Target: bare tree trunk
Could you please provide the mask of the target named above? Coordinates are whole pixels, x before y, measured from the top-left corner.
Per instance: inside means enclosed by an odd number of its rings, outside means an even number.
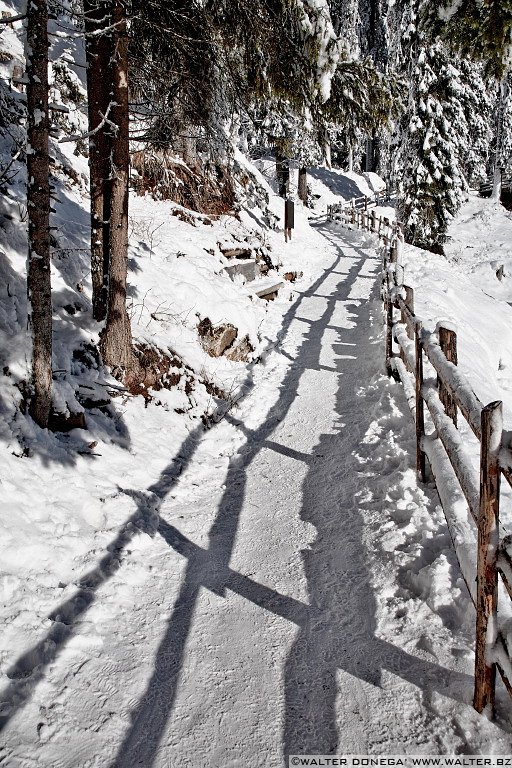
[[[348,157],[348,172],[352,173],[353,169],[354,154],[352,145],[349,146]]]
[[[104,363],[111,367],[114,375],[121,378],[132,370],[135,358],[132,349],[131,327],[126,308],[127,265],[128,253],[128,193],[129,171],[129,115],[128,92],[128,37],[126,21],[126,9],[123,0],[114,0],[112,18],[114,29],[114,107],[111,114],[117,129],[112,146],[112,194],[110,220],[110,259],[109,286],[106,324],[101,335],[100,347]]]
[[[493,178],[493,184],[491,196],[492,201],[499,202],[501,198],[502,183],[501,160],[501,154],[503,139],[503,127],[504,113],[508,92],[508,82],[506,73],[502,78],[500,84],[496,131],[496,142],[494,159]]]
[[[307,202],[307,167],[299,167],[298,176],[298,197],[306,206]]]
[[[186,165],[192,170],[197,169],[200,164],[197,149],[197,141],[195,137],[197,130],[189,125],[184,125],[182,128],[179,136],[177,142],[178,151]]]
[[[33,391],[28,412],[41,427],[47,427],[50,413],[52,390],[52,313],[50,267],[49,221],[50,209],[49,156],[48,141],[49,127],[48,104],[48,10],[46,0],[31,0],[27,5],[27,72],[28,76],[27,91],[28,137],[27,162],[28,254],[27,281],[29,310],[29,325],[32,335],[32,381]]]
[[[324,141],[323,150],[326,167],[331,170],[332,166],[331,145],[330,140],[328,136],[326,136]]]
[[[112,100],[112,82],[111,61],[113,56],[112,33],[92,34],[109,26],[111,22],[110,11],[111,3],[100,0],[84,0],[84,12],[85,16],[88,105],[89,131],[96,131],[89,140],[90,193],[91,201],[91,267],[93,298],[93,317],[99,321],[105,319],[107,307],[107,286],[109,255],[109,223],[111,204],[111,167],[112,129],[106,124],[98,130],[107,113]]]

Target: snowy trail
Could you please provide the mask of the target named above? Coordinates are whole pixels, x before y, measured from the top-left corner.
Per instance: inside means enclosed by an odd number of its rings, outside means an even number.
[[[512,743],[508,726],[489,724],[469,707],[472,694],[471,607],[462,591],[456,609],[425,588],[424,569],[443,568],[448,536],[432,490],[417,487],[412,466],[412,426],[400,387],[383,375],[379,306],[376,295],[380,262],[357,236],[323,232],[338,248],[334,261],[286,314],[280,349],[268,354],[264,367],[255,371],[255,389],[229,417],[199,440],[192,434],[155,484],[145,491],[123,491],[138,503],[132,520],[155,537],[136,543],[129,534],[119,543],[123,553],[119,569],[105,567],[96,587],[96,600],[71,616],[77,625],[59,654],[53,655],[38,679],[37,696],[32,691],[4,730],[6,752],[1,765],[66,767],[79,766],[143,767],[276,768],[287,764],[287,754],[369,753],[384,754],[510,752]],[[441,575],[455,590],[461,580],[452,557]],[[221,489],[217,484],[224,455],[231,456]]]

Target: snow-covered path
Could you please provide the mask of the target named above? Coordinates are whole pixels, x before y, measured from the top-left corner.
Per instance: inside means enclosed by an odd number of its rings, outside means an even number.
[[[400,387],[384,376],[378,284],[379,259],[357,236],[325,231],[325,237],[336,245],[336,255],[318,280],[289,307],[279,345],[254,372],[254,390],[223,422],[200,438],[192,433],[157,481],[148,489],[130,489],[130,478],[118,478],[123,493],[138,503],[132,520],[144,533],[133,543],[131,533],[122,535],[113,550],[123,552],[119,569],[108,562],[84,586],[83,605],[62,622],[73,629],[50,659],[38,678],[37,696],[14,680],[20,709],[6,725],[3,766],[102,767],[278,768],[289,754],[367,753],[386,754],[512,752],[509,724],[491,725],[472,710],[472,611],[449,547],[449,539],[433,490],[418,488],[413,469],[413,428]],[[221,475],[225,455],[230,455],[227,475]]]

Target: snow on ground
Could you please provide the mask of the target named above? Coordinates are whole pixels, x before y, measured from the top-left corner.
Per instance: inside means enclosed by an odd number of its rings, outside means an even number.
[[[509,702],[499,691],[499,720],[493,725],[471,709],[473,612],[455,561],[444,519],[432,486],[418,487],[414,473],[413,430],[402,389],[383,374],[380,306],[376,297],[379,263],[370,238],[302,224],[285,257],[307,274],[292,287],[294,292],[263,308],[261,363],[245,368],[244,399],[210,430],[140,397],[117,402],[114,433],[106,417],[91,420],[90,434],[75,431],[63,447],[55,437],[44,454],[40,436],[30,458],[17,458],[7,449],[2,485],[4,491],[1,670],[3,675],[0,761],[9,766],[209,766],[280,766],[288,753],[510,753],[512,744]],[[73,451],[73,440],[85,442],[95,436],[98,444],[88,452]],[[144,269],[158,263],[157,248],[143,262]],[[187,252],[192,253],[196,240],[188,229]]]
[[[355,172],[348,172],[333,168],[319,167],[307,169],[307,181],[309,189],[309,196],[314,208],[313,216],[326,213],[328,205],[363,196],[371,196],[376,192],[385,188],[385,184],[377,174],[373,173],[359,174]],[[270,186],[273,191],[278,192],[275,171],[275,159],[271,157],[264,157],[254,162],[262,177]],[[298,174],[298,164],[294,161],[290,161],[290,196],[297,200]]]
[[[449,239],[446,246],[446,257],[406,246],[403,255],[403,283],[414,287],[415,313],[422,318],[427,329],[434,331],[438,323],[446,323],[457,330],[458,367],[483,404],[503,400],[504,426],[506,430],[512,430],[512,307],[510,303],[510,279],[506,273],[500,281],[496,275],[499,265],[507,265],[506,256],[512,246],[512,215],[504,209],[474,195],[465,204],[449,230]],[[504,484],[505,501],[502,505],[501,517],[505,533],[512,533],[512,499],[508,486]],[[461,416],[459,427],[472,454],[476,473],[479,465],[478,443]]]
[[[24,167],[0,200],[1,344],[0,404],[2,569],[0,575],[0,766],[61,768],[203,766],[280,766],[288,753],[511,753],[510,701],[499,690],[497,723],[491,724],[471,710],[474,617],[435,491],[415,481],[412,424],[401,388],[384,375],[380,309],[376,294],[379,266],[373,240],[322,224],[327,204],[370,193],[382,184],[375,176],[312,168],[308,177],[315,210],[298,205],[292,243],[283,243],[283,201],[274,194],[273,162],[263,159],[256,168],[241,155],[238,216],[206,217],[148,197],[132,196],[130,214],[129,307],[135,339],[171,351],[181,360],[176,385],[147,399],[131,396],[93,358],[99,330],[91,317],[88,253],[87,162],[71,143],[53,144],[55,196],[53,267],[55,401],[60,410],[86,411],[87,429],[48,435],[18,411],[30,356],[26,343]],[[504,296],[485,297],[467,276],[470,267],[410,251],[406,265],[407,280],[427,288],[417,299],[418,311],[435,324],[437,311],[458,310],[451,319],[473,329],[461,346],[461,367],[475,374],[475,389],[487,400],[495,383],[506,395],[509,363]],[[248,246],[268,261],[270,280],[296,271],[297,281],[283,284],[275,303],[256,299],[241,275],[230,281],[223,249]],[[215,324],[232,323],[254,348],[246,363],[210,357],[200,343],[196,325],[207,316]],[[19,22],[2,30],[2,78],[23,60]],[[477,206],[459,232],[479,233]],[[88,393],[111,401],[96,409],[85,406]],[[69,42],[57,37],[52,44],[73,60]],[[507,286],[506,234],[502,235],[503,286]],[[75,131],[83,127],[83,107],[70,116]],[[482,309],[482,322],[470,324],[473,305]],[[54,99],[65,99],[65,88],[56,84]],[[501,307],[493,326],[493,305]]]

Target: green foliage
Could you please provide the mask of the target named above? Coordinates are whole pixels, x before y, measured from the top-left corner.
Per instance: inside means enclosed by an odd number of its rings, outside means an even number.
[[[464,185],[459,161],[461,118],[458,72],[450,62],[450,56],[441,42],[426,46],[417,44],[414,48],[415,55],[412,64],[408,111],[402,125],[402,138],[396,160],[395,173],[399,191],[398,216],[405,225],[407,239],[413,244],[434,250],[441,250],[446,230],[461,201],[461,193]]]
[[[506,71],[511,66],[512,26],[512,0],[465,0],[452,10],[445,1],[445,9],[440,11],[439,16],[444,23],[443,30],[445,37],[463,53],[484,62],[486,74],[501,79]]]
[[[384,76],[376,70],[371,60],[361,61],[346,61],[339,64],[332,82],[331,95],[321,112],[326,119],[343,132],[349,143],[357,140],[359,132],[364,131],[367,135],[387,124],[392,117],[397,115],[399,100],[398,96],[403,89],[403,82],[392,76]]]
[[[185,127],[196,126],[199,135],[227,145],[226,125],[238,115],[253,113],[256,104],[272,104],[273,108],[284,113],[301,114],[327,97],[325,91],[337,58],[337,48],[327,7],[322,0],[177,0],[165,3],[161,0],[133,0],[132,49],[134,94],[141,102],[139,119],[146,122],[145,137],[154,144],[167,143]]]

